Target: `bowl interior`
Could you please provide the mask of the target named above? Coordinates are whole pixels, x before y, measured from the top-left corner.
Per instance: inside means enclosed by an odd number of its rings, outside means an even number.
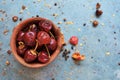
[[[64,41],[63,36],[60,31],[60,30],[53,22],[49,20],[53,25],[52,31],[57,41],[57,48],[56,49],[51,56],[49,61],[48,62],[43,64],[41,63],[26,63],[23,58],[18,55],[17,52],[16,40],[18,32],[22,30],[24,28],[29,24],[33,23],[37,23],[41,21],[41,20],[45,20],[45,18],[38,17],[36,18],[30,18],[26,20],[23,21],[16,26],[13,30],[13,32],[11,38],[10,44],[13,54],[18,61],[25,66],[33,68],[37,68],[45,66],[52,62],[57,56],[60,52],[60,51],[63,44],[63,39]]]

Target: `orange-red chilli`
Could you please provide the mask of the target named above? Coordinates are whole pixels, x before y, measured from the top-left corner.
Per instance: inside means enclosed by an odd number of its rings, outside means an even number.
[[[78,40],[79,40],[77,36],[72,36],[69,41],[72,45],[77,45],[78,44]]]

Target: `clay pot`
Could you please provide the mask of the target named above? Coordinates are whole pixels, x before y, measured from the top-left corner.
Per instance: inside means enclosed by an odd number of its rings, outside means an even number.
[[[64,43],[64,37],[62,33],[61,33],[59,28],[51,21],[50,20],[48,21],[52,22],[53,26],[53,29],[52,27],[54,34],[55,32],[55,36],[57,36],[57,41],[58,45],[57,48],[51,56],[49,61],[48,62],[43,64],[44,63],[35,62],[37,63],[26,63],[22,57],[21,57],[17,54],[17,50],[15,49],[17,49],[16,42],[16,38],[19,31],[21,31],[21,29],[25,28],[27,24],[34,22],[38,22],[42,20],[45,20],[45,18],[37,17],[33,18],[30,18],[19,23],[13,30],[13,31],[10,42],[11,49],[14,56],[18,62],[19,62],[23,65],[27,67],[34,68],[40,68],[48,65],[49,64],[54,60],[55,60],[55,59],[60,52],[61,49]]]

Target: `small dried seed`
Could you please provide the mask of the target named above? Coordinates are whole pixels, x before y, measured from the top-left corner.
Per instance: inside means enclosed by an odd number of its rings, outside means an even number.
[[[116,32],[113,33],[116,34]]]
[[[98,26],[99,22],[95,20],[94,22],[93,20],[93,26],[96,27]]]
[[[67,49],[65,49],[65,52],[67,52]]]
[[[6,28],[3,33],[5,35],[9,32],[8,28],[7,30]]]
[[[67,61],[67,57],[65,55],[65,61]]]
[[[22,10],[25,10],[26,8],[26,6],[22,5]]]
[[[54,3],[54,6],[57,6],[57,3]]]
[[[98,17],[102,15],[103,13],[103,11],[101,10],[96,10],[96,16]]]
[[[93,56],[90,58],[93,59]]]
[[[36,15],[36,17],[39,17],[39,15]]]
[[[62,24],[62,22],[60,21],[56,24]]]
[[[66,22],[66,26],[67,25],[75,24],[71,21],[67,21],[69,22]]]
[[[65,49],[61,48],[61,52],[62,51]]]
[[[55,78],[52,78],[52,80],[55,80]]]
[[[7,59],[6,64],[7,66],[11,64],[10,63]]]
[[[110,52],[106,52],[106,55],[110,55]]]
[[[120,67],[120,62],[118,64]]]
[[[13,52],[10,50],[8,50],[7,53],[10,54]]]
[[[63,21],[66,22],[67,20],[68,19],[64,18]]]
[[[101,4],[99,3],[96,4],[96,9],[99,9],[101,6]]]
[[[98,42],[100,42],[100,39],[98,39]]]
[[[74,48],[74,46],[71,46],[72,51]]]
[[[21,21],[22,21],[22,18],[18,19]]]
[[[86,23],[84,23],[83,26],[86,26]]]
[[[70,50],[69,49],[68,54],[70,54]]]
[[[56,17],[59,15],[55,13],[52,15]]]
[[[62,57],[65,57],[65,54],[63,52]]]
[[[13,16],[12,19],[15,23],[18,19],[18,17],[17,16]]]

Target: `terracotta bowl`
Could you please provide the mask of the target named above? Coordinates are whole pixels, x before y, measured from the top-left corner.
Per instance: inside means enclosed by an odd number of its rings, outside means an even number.
[[[51,22],[52,22],[53,26],[53,29],[52,27],[54,34],[55,32],[55,36],[57,36],[57,41],[58,45],[56,50],[55,50],[51,56],[49,61],[48,62],[43,64],[44,63],[36,63],[38,62],[34,63],[26,63],[23,58],[18,55],[16,49],[17,49],[16,42],[16,38],[19,31],[20,31],[25,27],[26,27],[27,24],[34,22],[38,22],[42,20],[45,20],[45,18],[37,17],[33,18],[30,18],[19,23],[13,30],[12,36],[11,37],[10,44],[12,52],[17,61],[19,62],[23,65],[27,67],[34,68],[38,68],[46,66],[52,62],[57,56],[59,54],[63,44],[64,44],[64,37],[62,33],[60,32],[60,28],[58,28],[52,21],[48,20]]]

